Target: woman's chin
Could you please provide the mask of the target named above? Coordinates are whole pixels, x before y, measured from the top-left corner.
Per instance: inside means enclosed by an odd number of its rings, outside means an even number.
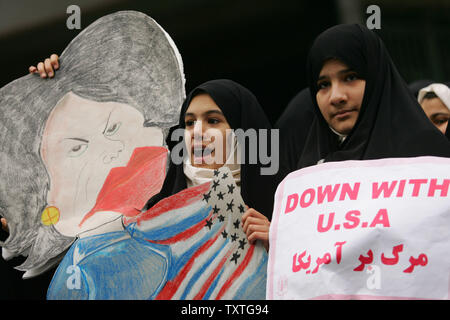
[[[210,154],[210,155],[198,157],[194,156],[195,157],[191,157],[191,162],[192,166],[199,168],[213,169],[217,169],[223,166],[223,163],[216,163],[215,159],[214,158],[214,154]]]

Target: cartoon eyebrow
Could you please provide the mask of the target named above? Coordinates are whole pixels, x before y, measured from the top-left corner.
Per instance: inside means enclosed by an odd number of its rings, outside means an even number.
[[[85,139],[79,138],[75,138],[75,137],[73,138],[65,138],[65,140],[73,140],[80,141],[85,143],[89,143],[89,141]]]

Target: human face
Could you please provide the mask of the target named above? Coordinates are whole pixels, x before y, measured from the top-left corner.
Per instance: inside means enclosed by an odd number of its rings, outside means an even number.
[[[195,96],[192,100],[185,114],[185,139],[192,166],[203,168],[216,169],[221,167],[225,164],[227,157],[227,143],[231,142],[226,137],[231,132],[231,128],[220,108],[208,94],[204,93]]]
[[[333,59],[326,61],[321,70],[317,83],[318,90],[316,96],[317,103],[324,118],[331,127],[340,134],[348,135],[354,126],[359,115],[364,94],[365,86],[365,80],[359,78],[358,74],[341,61]]]
[[[82,98],[72,93],[67,93],[52,111],[45,126],[40,149],[42,159],[50,177],[50,188],[47,194],[47,205],[58,208],[60,215],[60,220],[55,224],[55,228],[64,235],[74,236],[112,220],[117,219],[122,213],[113,212],[97,215],[87,221],[83,226],[79,226],[81,219],[94,207],[98,195],[109,173],[112,168],[126,166],[135,148],[140,147],[157,145],[161,146],[163,139],[161,130],[157,128],[147,128],[143,126],[144,122],[143,115],[137,110],[129,105],[112,102],[101,103]]]
[[[423,99],[421,105],[427,116],[436,127],[444,134],[445,134],[448,124],[450,117],[450,111],[439,98],[433,98],[429,99]]]

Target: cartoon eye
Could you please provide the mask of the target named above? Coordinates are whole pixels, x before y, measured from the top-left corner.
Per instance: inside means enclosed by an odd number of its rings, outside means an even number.
[[[118,122],[113,124],[106,129],[104,133],[107,136],[111,136],[115,134],[119,129],[121,125],[121,122]]]
[[[69,150],[68,155],[70,157],[78,157],[82,155],[87,149],[88,148],[88,144],[80,144],[73,147]]]

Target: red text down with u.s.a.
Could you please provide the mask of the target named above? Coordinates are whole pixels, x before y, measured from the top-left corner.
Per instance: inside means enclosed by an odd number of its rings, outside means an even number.
[[[287,176],[278,187],[270,232],[270,245],[268,269],[267,299],[448,299],[450,283],[450,231],[450,159],[434,157],[419,157],[358,161],[350,161],[326,163],[296,171]]]

